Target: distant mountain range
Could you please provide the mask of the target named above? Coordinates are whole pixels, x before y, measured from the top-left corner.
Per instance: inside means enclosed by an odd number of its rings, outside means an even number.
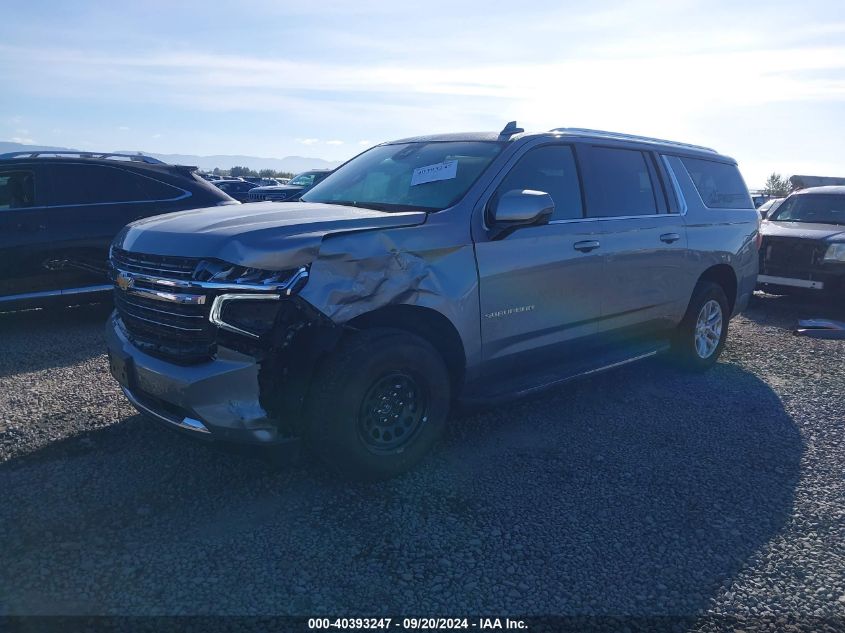
[[[238,155],[217,155],[207,156],[172,154],[163,154],[140,152],[168,163],[196,166],[205,171],[209,171],[217,167],[221,169],[228,169],[234,166],[244,166],[255,170],[268,169],[279,171],[297,173],[311,169],[333,168],[340,164],[338,161],[329,161],[322,159],[297,156],[289,156],[282,158],[273,158]],[[29,145],[11,142],[0,141],[0,154],[9,152],[26,151],[80,151],[73,148],[67,148],[51,146]],[[138,151],[116,150],[116,153],[134,154]]]

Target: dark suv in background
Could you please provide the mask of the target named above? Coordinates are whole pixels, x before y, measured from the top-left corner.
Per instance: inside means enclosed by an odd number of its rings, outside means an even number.
[[[169,165],[150,157],[138,155],[64,152],[17,152],[0,155],[0,311],[42,305],[50,302],[71,303],[94,298],[111,290],[107,277],[108,248],[113,238],[127,223],[150,216],[201,207],[238,203],[196,174],[195,167]]]
[[[272,201],[276,202],[287,201],[295,201],[302,195],[327,177],[331,172],[331,170],[311,170],[300,174],[291,179],[287,184],[281,185],[258,187],[250,190],[248,194],[248,201],[254,202],[263,201]]]
[[[251,201],[248,195],[250,191],[254,189],[257,185],[252,182],[240,179],[223,179],[212,182],[212,184],[236,200],[243,203]]]
[[[762,224],[762,242],[758,283],[763,290],[777,294],[813,293],[827,298],[845,300],[845,186],[821,186],[799,190],[783,200]]]

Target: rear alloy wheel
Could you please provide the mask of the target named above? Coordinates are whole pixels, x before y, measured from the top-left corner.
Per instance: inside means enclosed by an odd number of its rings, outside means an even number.
[[[309,397],[306,439],[312,450],[330,466],[347,476],[366,479],[385,479],[406,471],[423,459],[441,435],[445,427],[450,401],[450,380],[445,364],[436,350],[422,337],[397,329],[375,328],[350,333],[316,372]]]
[[[728,329],[729,308],[726,296],[721,286],[713,282],[701,281],[696,287],[685,315],[676,332],[672,347],[673,355],[684,367],[697,371],[703,371],[716,363],[724,347]]]
[[[717,301],[710,299],[702,306],[696,322],[695,337],[695,346],[696,352],[700,358],[705,360],[712,356],[721,341],[721,337],[723,324],[723,312],[721,306]]]

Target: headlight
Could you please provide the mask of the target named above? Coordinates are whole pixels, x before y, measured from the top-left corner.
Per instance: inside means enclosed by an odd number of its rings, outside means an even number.
[[[834,243],[829,246],[824,257],[824,261],[845,262],[845,243]]]
[[[269,333],[272,329],[282,303],[278,294],[271,295],[239,294],[224,294],[215,298],[210,313],[209,320],[214,324],[223,329],[240,334],[256,338]]]
[[[234,265],[220,261],[204,260],[197,267],[194,273],[194,278],[198,281],[223,283],[246,284],[271,286],[282,283],[290,279],[297,271],[297,270],[271,271]]]

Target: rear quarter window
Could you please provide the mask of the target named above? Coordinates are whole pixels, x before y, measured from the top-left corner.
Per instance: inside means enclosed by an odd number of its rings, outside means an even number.
[[[147,176],[139,176],[141,179],[141,186],[148,197],[153,200],[164,201],[180,198],[186,196],[186,191],[182,189]]]
[[[143,189],[139,178],[121,169],[97,165],[64,164],[53,166],[52,170],[54,205],[74,205],[97,204],[145,200],[149,197]]]
[[[146,176],[118,167],[102,165],[65,164],[54,166],[52,171],[55,205],[74,205],[147,202],[177,198],[186,194],[183,190]]]
[[[736,165],[707,160],[681,157],[681,160],[702,200],[708,208],[754,209],[753,203],[743,180]]]

